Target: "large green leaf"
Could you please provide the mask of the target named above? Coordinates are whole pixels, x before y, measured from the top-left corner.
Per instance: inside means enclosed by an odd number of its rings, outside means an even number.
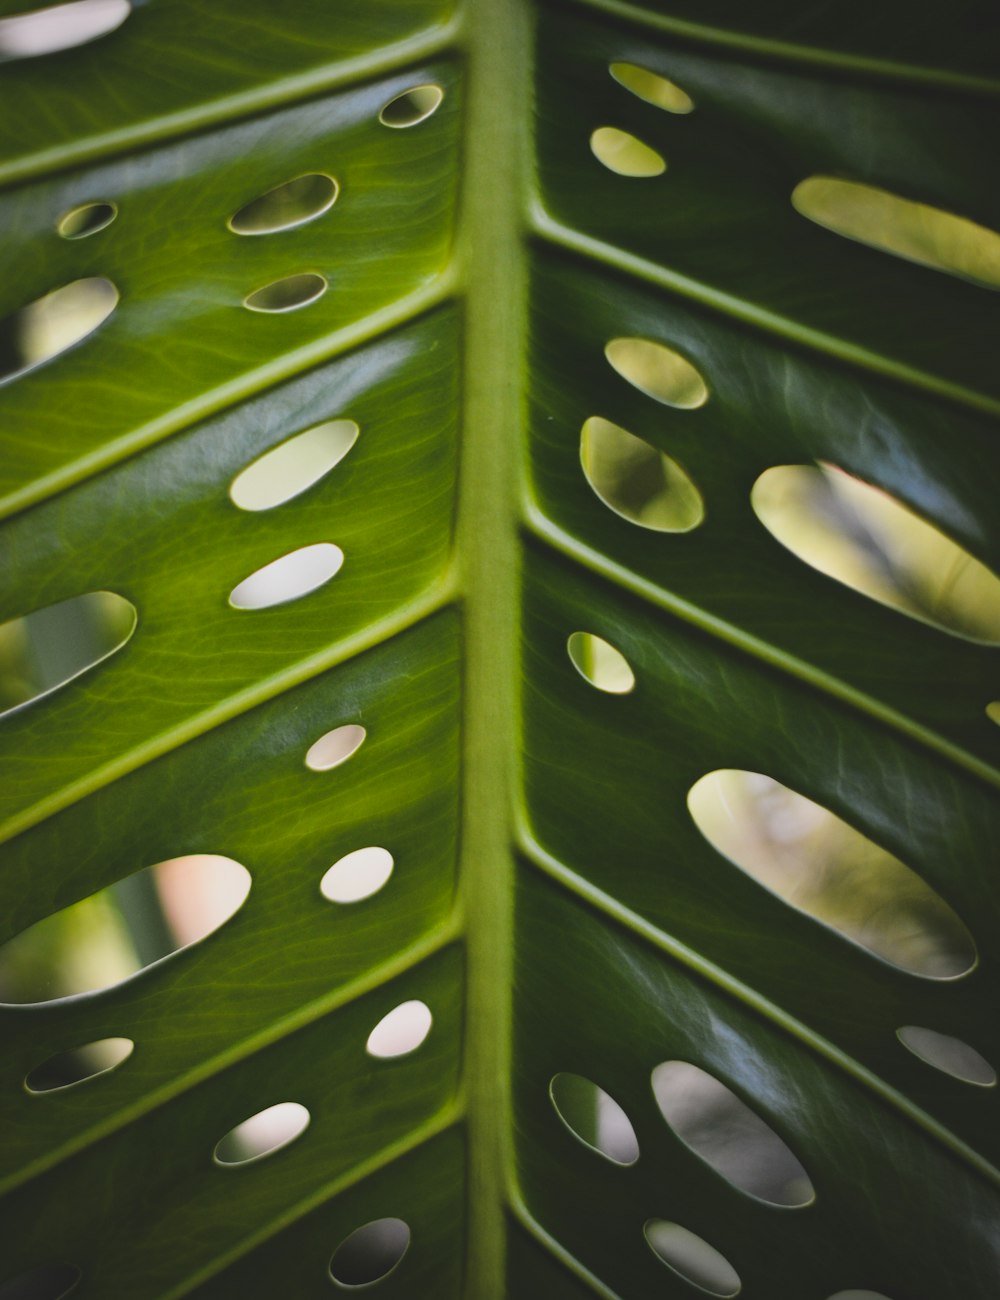
[[[958,1039],[998,1064],[996,846],[1000,839],[997,650],[879,604],[806,565],[771,536],[751,509],[751,488],[769,467],[828,462],[893,495],[996,571],[997,297],[991,289],[841,237],[795,211],[791,191],[810,175],[857,181],[997,230],[995,12],[969,0],[945,23],[899,4],[538,3],[515,0],[291,0],[285,5],[147,0],[102,39],[0,68],[0,320],[68,283],[104,276],[120,294],[110,318],[63,354],[0,383],[0,624],[96,590],[127,598],[139,622],[124,648],[55,691],[0,717],[0,942],[155,862],[218,853],[246,865],[254,882],[245,906],[212,936],[105,991],[0,1009],[0,1295],[54,1300],[62,1281],[3,1284],[53,1265],[79,1269],[74,1297],[336,1295],[330,1257],[355,1228],[386,1217],[405,1220],[411,1243],[378,1294],[475,1300],[718,1295],[658,1259],[643,1233],[657,1219],[694,1233],[730,1261],[748,1300],[826,1300],[838,1293],[903,1300],[992,1300],[1000,1284],[997,1089],[957,1078],[907,1050],[896,1031],[915,1025]],[[966,975],[929,979],[882,958],[764,888],[707,842],[687,806],[691,786],[719,768],[761,773],[827,809],[915,871],[970,928],[978,959]],[[742,1191],[676,1136],[660,1112],[651,1074],[671,1060],[706,1070],[764,1118],[800,1161],[816,1195],[793,1207]],[[669,456],[704,497],[705,519],[686,532],[658,532],[606,507],[581,468],[581,429],[598,416]],[[332,472],[275,510],[240,511],[228,494],[235,475],[271,448],[327,420],[354,420],[359,438]],[[318,591],[268,609],[234,609],[233,588],[276,557],[318,542],[342,549],[343,568]],[[662,404],[626,381],[604,357],[611,339],[665,344],[700,372],[708,401]],[[314,172],[337,180],[337,202],[314,220],[258,237],[230,230],[232,214],[279,184]],[[242,1168],[218,1165],[215,1144],[246,1117],[287,1100],[307,1107],[311,1123],[294,1143]],[[24,1079],[53,1054],[111,1036],[136,1044],[122,1065],[67,1088],[31,1093]],[[395,859],[386,887],[349,906],[322,897],[322,874],[350,851],[377,844]],[[607,1159],[606,1101],[557,1110],[561,1074],[592,1081],[624,1109],[639,1145],[636,1162]],[[393,1008],[418,999],[432,1010],[431,1032],[414,1051],[384,1060],[365,1051],[369,1033]],[[667,163],[657,176],[625,177],[601,165],[590,143],[601,126],[632,133]],[[634,690],[597,690],[567,648],[578,631],[605,639],[628,659]],[[323,276],[327,292],[294,312],[255,313],[244,299],[285,276]],[[609,73],[632,64],[682,87],[695,109],[667,113]],[[427,84],[445,92],[435,112],[400,130],[379,120],[394,97]],[[365,728],[358,752],[328,771],[305,765],[311,744],[343,725]],[[82,239],[60,235],[61,217],[83,203],[115,204],[115,220]],[[732,1154],[737,1139],[702,1116],[703,1135]]]

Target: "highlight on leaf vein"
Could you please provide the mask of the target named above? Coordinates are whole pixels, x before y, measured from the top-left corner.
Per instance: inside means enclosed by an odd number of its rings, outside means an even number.
[[[636,678],[624,655],[607,641],[592,633],[579,631],[571,634],[567,642],[567,650],[573,665],[589,684],[606,693],[615,694],[627,694],[634,689]]]
[[[311,1117],[307,1108],[299,1103],[288,1101],[272,1105],[237,1124],[216,1144],[213,1154],[214,1163],[221,1166],[237,1166],[258,1160],[273,1153],[295,1141],[308,1127]]]
[[[970,933],[951,907],[913,870],[824,807],[761,773],[723,768],[704,775],[690,789],[687,802],[693,820],[704,837],[723,856],[785,902],[899,969],[929,979],[954,979],[969,972],[977,962],[976,948]]]
[[[685,1280],[710,1295],[728,1300],[738,1295],[741,1289],[741,1281],[737,1272],[722,1254],[696,1234],[676,1223],[659,1219],[651,1219],[644,1225],[644,1234],[651,1249],[666,1266]]]
[[[791,203],[800,214],[838,235],[929,268],[942,271],[987,288],[1000,288],[1000,233],[960,216],[863,183],[827,176],[814,176],[800,182],[792,193]]]
[[[615,127],[603,126],[592,132],[590,139],[591,151],[600,163],[615,174],[629,178],[650,178],[663,174],[668,167],[664,158],[654,149],[629,132]]]
[[[431,1030],[433,1019],[429,1008],[422,1000],[410,1000],[397,1006],[383,1017],[372,1030],[368,1037],[366,1047],[368,1054],[377,1058],[388,1059],[410,1054],[422,1044]]]
[[[633,1125],[623,1109],[608,1093],[585,1077],[572,1073],[557,1073],[550,1082],[549,1093],[554,1109],[567,1129],[584,1144],[615,1164],[626,1166],[634,1164],[639,1156],[639,1148]]]
[[[677,409],[690,410],[698,408],[705,404],[709,395],[707,385],[698,370],[680,353],[663,344],[643,338],[622,337],[611,340],[605,347],[605,355],[610,365],[622,378],[649,397]]]
[[[311,770],[318,772],[328,771],[340,765],[356,753],[366,738],[366,728],[356,724],[346,724],[333,729],[320,736],[309,748],[305,757],[305,764]]]
[[[690,96],[672,81],[641,66],[627,62],[613,62],[608,66],[611,77],[643,101],[675,114],[684,115],[693,111],[695,105]]]
[[[72,0],[68,2],[0,18],[0,61],[34,57],[82,46],[110,33],[120,27],[130,15],[132,7],[129,0]]]
[[[157,962],[207,938],[235,916],[248,896],[252,881],[246,868],[229,858],[213,854],[194,854],[167,860],[141,870],[30,925],[0,948],[0,1005],[38,1004],[110,988]]]
[[[829,465],[775,465],[760,475],[751,491],[751,506],[764,527],[784,546],[806,563],[863,595],[952,634],[989,644],[1000,644],[1000,578],[942,532],[886,492]]]
[[[317,543],[297,550],[278,558],[251,574],[232,590],[228,601],[234,608],[245,610],[263,609],[297,600],[322,587],[335,576],[342,566],[345,558],[342,550],[332,543]]]
[[[134,633],[138,618],[136,609],[129,601],[113,592],[99,591],[76,596],[0,624],[0,717],[44,697],[89,671],[124,647]]]
[[[368,1223],[355,1230],[338,1246],[329,1263],[329,1271],[333,1281],[341,1287],[355,1289],[369,1286],[385,1278],[397,1268],[409,1247],[411,1235],[409,1227],[403,1219],[386,1217]]]
[[[374,846],[354,850],[341,858],[326,871],[320,883],[320,893],[329,901],[341,904],[350,904],[369,898],[381,890],[389,880],[394,867],[393,857],[386,849]]]
[[[897,1029],[896,1035],[900,1042],[912,1053],[927,1064],[963,1082],[983,1087],[993,1087],[997,1081],[997,1072],[982,1055],[968,1044],[957,1038],[923,1027],[908,1025]]]
[[[644,440],[602,417],[592,416],[584,424],[581,432],[580,457],[585,477],[597,496],[616,514],[638,526],[658,532],[689,532],[700,524],[705,516],[703,498],[690,477],[677,462]]]
[[[328,287],[326,279],[318,273],[308,272],[291,275],[273,282],[249,294],[244,301],[244,306],[252,311],[268,314],[276,314],[294,311],[311,304],[324,295]]]
[[[114,203],[106,201],[95,201],[79,205],[66,212],[58,221],[56,227],[58,234],[65,239],[70,240],[83,239],[104,229],[114,221],[118,213],[117,207]]]
[[[0,321],[0,383],[9,382],[66,352],[98,329],[114,311],[119,299],[117,290],[111,281],[103,277],[88,277],[67,284],[26,305]]]
[[[0,1300],[63,1300],[74,1292],[82,1276],[81,1269],[72,1265],[41,1265],[0,1282]]]
[[[324,422],[294,436],[260,456],[234,478],[229,489],[230,499],[241,509],[254,512],[270,510],[298,496],[325,477],[350,451],[359,435],[359,426],[352,420],[339,419]]]
[[[310,173],[287,181],[245,204],[229,219],[228,226],[234,233],[251,236],[270,234],[298,227],[314,220],[328,211],[336,201],[339,190],[338,181],[324,173]]]
[[[411,88],[396,96],[386,103],[379,114],[379,121],[385,126],[396,129],[405,129],[426,121],[438,108],[444,99],[444,91],[440,86],[430,83]]]
[[[769,1204],[799,1208],[809,1205],[815,1198],[815,1191],[809,1175],[781,1137],[731,1090],[705,1070],[685,1061],[671,1060],[654,1067],[651,1078],[653,1092],[663,1118],[683,1143],[734,1187]]]

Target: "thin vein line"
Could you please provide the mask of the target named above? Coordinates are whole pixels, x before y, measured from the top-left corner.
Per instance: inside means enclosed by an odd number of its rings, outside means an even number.
[[[522,821],[517,834],[519,847],[532,865],[605,917],[612,920],[651,946],[666,954],[763,1016],[856,1080],[899,1111],[995,1185],[1000,1187],[1000,1170],[933,1117],[852,1057],[759,993],[663,931],[578,874],[542,847]]]
[[[949,760],[994,787],[1000,789],[1000,770],[951,741],[837,677],[761,639],[643,578],[580,541],[545,516],[535,502],[528,500],[524,507],[526,526],[530,532],[554,549],[570,557],[585,567],[656,606],[715,637],[873,717]]]

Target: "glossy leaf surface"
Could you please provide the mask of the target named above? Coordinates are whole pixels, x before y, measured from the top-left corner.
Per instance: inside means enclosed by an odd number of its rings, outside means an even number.
[[[60,921],[28,965],[66,959],[82,901],[100,892],[135,946],[137,974],[109,988],[38,1005],[0,1005],[0,1281],[76,1278],[78,1300],[325,1298],[356,1287],[411,1300],[686,1300],[702,1287],[752,1300],[823,1300],[842,1292],[915,1300],[991,1300],[1000,1285],[1000,1126],[997,1122],[998,804],[997,649],[909,618],[801,561],[755,517],[752,488],[774,466],[832,465],[886,493],[996,573],[997,294],[892,254],[892,238],[847,239],[797,213],[791,195],[810,176],[832,176],[1000,231],[992,144],[1000,119],[987,48],[997,20],[983,0],[965,0],[946,25],[904,7],[674,0],[291,0],[286,4],[149,0],[92,42],[5,62],[0,87],[0,319],[12,323],[0,354],[0,626],[107,591],[136,609],[135,631],[115,654],[0,717],[0,945],[49,916]],[[923,980],[822,919],[850,906],[800,819],[813,807],[913,872],[969,932],[962,972]],[[688,792],[717,770],[759,774],[802,796],[799,809],[766,808],[754,835],[781,843],[795,879],[776,893],[694,823]],[[200,906],[191,883],[170,898],[126,884],[145,866],[202,853],[244,864],[253,888],[226,925],[161,962],[164,934]],[[707,1106],[675,1130],[652,1082],[663,1062],[681,1063],[749,1113],[788,1168],[746,1175]],[[116,309],[84,337],[67,308],[40,363],[22,369],[21,310],[67,284],[113,283]],[[63,625],[0,647],[4,699],[56,670],[32,662],[67,634]],[[220,1164],[219,1140],[291,1102],[309,1124]],[[338,557],[322,584],[293,563],[284,596],[236,599],[240,584],[284,556]],[[611,168],[591,143],[605,129],[642,141],[664,167]],[[132,1049],[83,1066],[72,1055],[112,1040]],[[854,529],[876,568],[893,556]]]

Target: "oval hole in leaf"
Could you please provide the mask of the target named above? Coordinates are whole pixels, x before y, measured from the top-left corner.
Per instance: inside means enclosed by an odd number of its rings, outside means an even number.
[[[1000,701],[994,701],[986,706],[986,712],[988,719],[1000,726]]]
[[[444,98],[444,91],[440,86],[433,84],[426,84],[409,89],[387,102],[379,114],[379,121],[385,126],[397,129],[412,127],[426,120],[437,110]]]
[[[702,496],[691,479],[677,462],[647,442],[605,419],[594,416],[585,421],[581,432],[580,451],[582,468],[589,484],[600,499],[619,516],[641,527],[660,532],[687,532],[701,524],[705,514]]]
[[[911,869],[825,808],[763,774],[730,769],[711,772],[696,782],[688,793],[688,807],[699,830],[716,850],[778,897],[900,969],[928,978],[947,979],[966,974],[976,963],[976,949],[968,930],[948,904]]]
[[[897,1030],[897,1037],[906,1048],[924,1062],[961,1081],[980,1086],[991,1087],[997,1083],[997,1073],[981,1054],[960,1039],[918,1026],[904,1026]]]
[[[113,313],[118,301],[118,293],[111,281],[103,277],[90,277],[72,282],[26,305],[0,322],[0,382],[8,382],[62,354],[94,332]]]
[[[1000,288],[1000,234],[967,219],[863,183],[816,175],[799,183],[792,192],[791,203],[802,216],[841,236],[910,261],[966,279],[986,288]]]
[[[639,1157],[639,1148],[634,1128],[622,1107],[600,1087],[584,1077],[573,1073],[559,1073],[552,1078],[549,1088],[550,1098],[559,1117],[568,1129],[583,1143],[614,1163],[625,1166],[633,1165]]]
[[[81,239],[96,233],[110,225],[117,216],[117,208],[115,204],[101,201],[85,203],[66,212],[59,220],[56,228],[59,235],[68,240]]]
[[[325,422],[299,433],[262,455],[238,474],[231,483],[229,493],[231,500],[241,509],[254,512],[272,509],[298,496],[326,476],[351,450],[360,432],[356,421],[339,419]]]
[[[110,33],[122,25],[131,12],[130,0],[72,0],[72,2],[39,9],[0,19],[0,60],[35,57],[81,46]]]
[[[218,855],[198,854],[167,860],[144,869],[32,925],[0,947],[0,1004],[36,1004],[113,987],[141,970],[207,937],[233,917],[243,904],[252,885],[249,872],[237,862]]]
[[[865,596],[950,633],[990,644],[1000,644],[1000,578],[932,525],[888,494],[832,466],[785,465],[769,468],[755,481],[750,502],[759,520],[780,543],[808,565]]]
[[[323,586],[336,575],[345,560],[341,548],[329,543],[318,543],[296,550],[264,566],[239,583],[230,594],[229,601],[234,608],[248,610],[267,608],[299,599]]]
[[[667,167],[666,161],[657,151],[645,144],[632,134],[618,128],[604,126],[595,130],[590,137],[590,146],[594,155],[607,169],[620,176],[631,178],[649,178],[663,174]]]
[[[399,1005],[382,1018],[371,1032],[365,1048],[370,1055],[383,1059],[393,1058],[411,1053],[423,1043],[431,1029],[433,1019],[430,1010],[424,1002],[417,1000],[410,1000]]]
[[[246,204],[233,215],[227,224],[230,230],[240,235],[260,235],[273,233],[300,226],[321,216],[332,207],[338,197],[339,187],[335,179],[323,173],[310,173],[285,182]]]
[[[813,1184],[802,1165],[775,1131],[718,1079],[688,1062],[674,1060],[659,1064],[650,1077],[655,1098],[663,1118],[684,1144],[733,1186],[769,1204],[801,1208],[816,1199]]]
[[[644,1233],[648,1244],[659,1259],[682,1278],[712,1296],[730,1298],[739,1294],[741,1283],[739,1276],[725,1257],[696,1234],[676,1223],[652,1218],[644,1225]]]
[[[567,642],[567,650],[572,663],[588,683],[604,692],[614,694],[626,694],[634,689],[636,678],[624,655],[608,642],[592,633],[579,631],[572,633]]]
[[[0,1284],[0,1300],[62,1300],[75,1289],[82,1275],[78,1267],[70,1265],[45,1265],[28,1270]]]
[[[342,904],[353,903],[370,897],[381,890],[390,878],[394,865],[393,857],[386,849],[374,846],[356,850],[344,856],[329,868],[323,877],[320,886],[321,894],[329,901]]]
[[[244,301],[244,306],[253,311],[264,313],[283,313],[299,309],[316,301],[325,294],[328,287],[326,279],[317,273],[307,272],[284,277],[251,293]]]
[[[400,1264],[408,1248],[411,1236],[409,1227],[403,1220],[396,1218],[384,1218],[368,1223],[352,1232],[338,1247],[331,1259],[329,1269],[332,1279],[342,1287],[355,1288],[368,1286],[385,1278]]]
[[[605,355],[612,368],[624,379],[649,397],[676,408],[686,410],[700,408],[708,399],[708,389],[700,373],[686,358],[671,348],[651,340],[630,337],[613,339],[605,346]]]
[[[137,612],[131,602],[112,592],[100,591],[77,596],[0,624],[0,716],[43,697],[88,671],[118,651],[129,641],[137,625]]]
[[[88,1080],[109,1072],[123,1063],[132,1053],[135,1044],[130,1039],[114,1037],[102,1039],[53,1055],[29,1072],[25,1079],[26,1090],[32,1093],[43,1093],[75,1086]]]
[[[217,1143],[213,1153],[214,1162],[223,1166],[235,1166],[255,1161],[288,1145],[295,1140],[305,1131],[311,1119],[309,1110],[299,1103],[286,1101],[271,1106],[255,1114],[234,1127]]]
[[[609,66],[610,75],[620,84],[643,101],[675,114],[688,114],[695,108],[694,101],[678,86],[668,79],[640,66],[627,62],[612,62]]]
[[[344,762],[356,752],[364,741],[367,734],[365,728],[355,724],[347,724],[328,731],[310,746],[305,758],[306,767],[318,772],[330,770]]]
[[[889,1300],[889,1298],[882,1293],[878,1293],[868,1290],[849,1289],[840,1291],[835,1294],[828,1297],[828,1300]]]

